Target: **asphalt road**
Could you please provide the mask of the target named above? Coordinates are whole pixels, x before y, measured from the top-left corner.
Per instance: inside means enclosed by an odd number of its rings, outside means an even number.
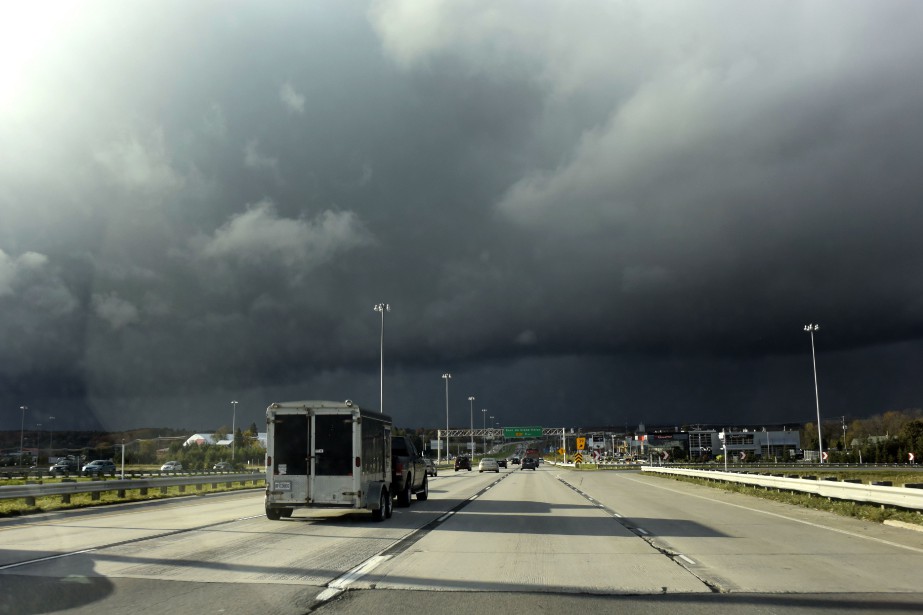
[[[431,480],[430,499],[400,510],[384,523],[372,523],[369,514],[299,511],[292,519],[272,522],[263,516],[261,492],[240,492],[0,520],[0,613],[261,613],[503,612],[566,613],[600,609],[637,613],[709,613],[728,608],[759,613],[917,613],[923,611],[923,532],[882,526],[633,472],[577,472],[545,466],[534,472],[513,467],[500,473],[446,472]]]

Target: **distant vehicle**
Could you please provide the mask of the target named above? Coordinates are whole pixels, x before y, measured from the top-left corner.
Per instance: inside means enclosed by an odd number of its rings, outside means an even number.
[[[165,472],[173,472],[182,471],[183,469],[181,462],[177,461],[168,461],[161,466],[160,471]]]
[[[502,458],[497,460],[498,466],[503,468],[507,468],[507,460],[504,458]]]
[[[76,473],[79,469],[76,460],[72,459],[63,459],[58,461],[49,468],[50,474],[55,475],[61,475],[59,474],[67,475],[71,473]]]
[[[82,471],[84,475],[99,476],[106,474],[114,476],[116,472],[116,465],[110,460],[94,460],[83,466]]]
[[[471,462],[470,458],[466,457],[456,457],[454,468],[456,472],[461,469],[471,471],[472,469]]]
[[[229,462],[223,461],[215,464],[212,469],[218,471],[229,471],[233,470],[233,465]]]
[[[521,470],[531,469],[534,471],[537,469],[538,463],[536,459],[529,457],[522,459]]]
[[[428,476],[437,477],[437,469],[434,461],[429,458],[425,458],[425,465],[426,473]]]
[[[510,463],[513,465],[520,465],[520,459],[517,457],[513,457],[512,459],[511,457]]]
[[[499,465],[496,459],[492,458],[485,457],[480,460],[479,465],[479,472],[492,471],[499,473],[500,471]]]

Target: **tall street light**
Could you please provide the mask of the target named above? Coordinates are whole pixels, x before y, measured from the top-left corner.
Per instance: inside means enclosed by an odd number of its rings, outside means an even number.
[[[381,313],[380,344],[380,405],[379,403],[380,412],[383,412],[383,336],[384,316],[385,312],[390,312],[390,304],[380,303],[374,306],[374,311]]]
[[[482,409],[482,429],[484,433],[482,434],[483,446],[484,454],[487,455],[486,440],[486,415],[487,409]]]
[[[49,437],[50,435],[49,444],[49,461],[50,463],[50,458],[53,454],[53,422],[56,418],[53,416],[49,416]]]
[[[809,324],[804,327],[805,331],[809,332],[811,338],[812,356],[812,360],[814,373],[815,393],[817,413],[817,427],[818,435],[819,457],[819,462],[823,464],[823,448],[822,443],[821,420],[819,406],[819,396],[817,375],[815,347],[814,342],[814,332],[819,330],[819,324]]]
[[[468,398],[470,406],[470,446],[469,448],[470,454],[473,458],[474,452],[473,427],[473,402],[476,398],[473,396],[469,396]]]
[[[19,464],[22,465],[23,456],[24,440],[24,416],[25,412],[29,408],[26,406],[21,406],[20,408],[22,412],[21,427],[21,440],[20,445]]]
[[[446,448],[447,460],[449,456],[449,406],[448,387],[449,381],[452,377],[450,373],[445,373],[441,376],[445,381],[445,392],[446,414]]]
[[[239,401],[231,401],[233,409],[232,428],[232,461],[236,459],[236,407]]]

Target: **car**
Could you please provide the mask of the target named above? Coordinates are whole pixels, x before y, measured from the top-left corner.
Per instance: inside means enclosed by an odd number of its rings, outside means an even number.
[[[470,458],[466,457],[456,457],[454,468],[456,472],[461,469],[471,471],[472,469],[471,462]]]
[[[520,465],[520,460],[518,457],[514,457],[510,459],[510,463],[513,465]]]
[[[233,470],[233,465],[229,462],[223,461],[215,464],[212,469],[218,471],[229,471]],[[162,469],[163,471],[163,466]]]
[[[497,460],[498,466],[503,468],[507,468],[508,467],[506,458],[502,458]]]
[[[436,477],[437,475],[437,469],[434,461],[429,458],[424,459],[426,473],[428,477],[429,476]]]
[[[492,471],[499,473],[500,472],[499,465],[496,459],[487,457],[480,459],[479,466],[479,472]]]
[[[162,465],[160,469],[161,472],[173,472],[182,471],[183,469],[181,462],[177,461],[168,461]]]
[[[521,468],[522,470],[531,469],[534,471],[537,469],[538,463],[536,459],[527,457],[522,460]]]
[[[76,473],[79,469],[76,460],[72,459],[63,459],[58,461],[49,468],[49,473],[53,475],[58,475],[62,474],[67,475],[71,473]]]
[[[82,467],[82,473],[86,475],[99,476],[106,474],[114,476],[116,472],[116,467],[113,461],[109,460],[95,460],[90,462]]]

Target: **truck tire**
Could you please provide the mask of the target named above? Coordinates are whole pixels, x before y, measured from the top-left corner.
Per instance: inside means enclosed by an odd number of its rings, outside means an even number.
[[[279,511],[282,518],[289,518],[293,516],[294,510],[293,508],[284,508]]]
[[[397,496],[397,504],[401,507],[406,507],[410,505],[412,492],[411,490],[412,484],[412,474],[408,474],[404,488]]]
[[[379,508],[372,511],[372,517],[374,521],[381,522],[392,516],[392,499],[390,494],[386,489],[382,489],[380,497]]]
[[[271,508],[267,506],[265,509],[266,515],[269,520],[278,521],[281,517],[281,510],[276,508]]]
[[[425,474],[423,483],[422,490],[416,494],[417,501],[426,501],[428,498],[429,489],[428,488],[428,478]]]

